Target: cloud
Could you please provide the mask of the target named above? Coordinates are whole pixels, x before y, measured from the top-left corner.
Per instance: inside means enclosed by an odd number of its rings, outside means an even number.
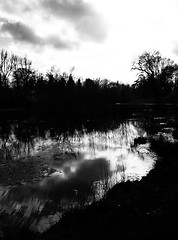
[[[42,0],[41,5],[45,8],[50,12],[53,14],[54,14],[61,18],[71,20],[77,20],[83,18],[81,17],[89,16],[93,15],[94,10],[92,8],[88,3],[84,2],[81,0],[52,0],[54,1],[48,0]]]
[[[78,47],[78,44],[74,42],[68,41],[63,40],[58,37],[60,36],[54,35],[53,35],[49,37],[45,40],[45,42],[47,45],[51,45],[53,47],[57,49],[72,49]]]
[[[2,33],[7,33],[12,37],[15,42],[26,43],[36,46],[44,46],[49,45],[57,49],[71,49],[77,45],[73,42],[69,41],[65,41],[58,36],[57,35],[53,35],[48,37],[43,38],[39,36],[35,33],[33,29],[26,25],[19,22],[11,22],[8,20],[4,18],[0,18],[0,22],[2,23],[1,30]]]
[[[98,41],[98,42],[102,41],[106,38],[107,34],[107,29],[105,25],[104,21],[100,15],[90,4],[82,0],[52,0],[54,1],[48,0],[42,0],[41,5],[47,12],[60,19],[65,20],[71,23],[73,26],[76,32],[78,33],[79,37],[84,38],[89,40]]]
[[[174,54],[178,56],[178,42],[174,41],[173,44],[173,49],[172,49]]]
[[[95,16],[95,18],[87,17],[85,17],[82,21],[78,21],[75,26],[75,27],[78,32],[78,33],[81,38],[91,40],[97,42],[101,42],[105,40],[107,35],[107,28],[103,23],[103,22],[100,18]]]
[[[78,39],[78,42],[82,42],[82,40],[97,42],[101,42],[105,40],[107,36],[107,28],[104,20],[89,1],[83,0],[30,0],[32,1],[24,0],[7,0],[5,1],[0,1],[0,9],[5,12],[11,18],[17,19],[28,24],[31,20],[35,25],[35,21],[38,21],[42,24],[46,24],[42,20],[48,21],[51,24],[56,27],[59,22],[66,27],[67,32],[71,33],[72,31],[74,34],[74,38]],[[25,25],[18,22],[16,23],[8,22],[10,23],[4,23],[3,28],[4,32],[7,32],[17,40],[23,42],[36,44],[42,40],[35,33],[33,29]],[[54,44],[54,47],[58,47],[63,46],[67,48],[68,43],[66,43],[59,38],[58,42],[56,41],[56,37],[50,38]]]
[[[1,29],[2,32],[9,33],[14,39],[15,40],[19,42],[24,42],[33,44],[38,45],[38,44],[42,44],[42,39],[36,35],[34,31],[29,27],[21,23],[17,22],[13,23],[13,22],[4,21],[2,26]]]
[[[29,7],[29,3],[25,0],[23,2],[20,0],[7,0],[3,1],[0,1],[0,5],[1,9],[5,10],[8,13],[12,13],[21,12],[28,11]]]

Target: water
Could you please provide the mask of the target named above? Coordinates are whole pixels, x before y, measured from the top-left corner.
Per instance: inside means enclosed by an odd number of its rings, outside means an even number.
[[[56,122],[40,121],[36,122],[30,121],[8,121],[0,123],[0,148],[1,166],[0,170],[1,174],[0,183],[0,216],[5,216],[5,219],[13,225],[20,227],[27,226],[30,230],[41,233],[45,231],[61,219],[64,213],[72,208],[80,208],[100,199],[106,194],[107,190],[119,182],[124,181],[131,181],[138,180],[147,175],[154,166],[157,157],[150,149],[149,143],[134,145],[134,139],[140,136],[144,137],[148,137],[149,133],[143,121],[133,120],[115,121],[109,122],[93,121],[77,124],[55,121]],[[161,123],[162,119],[158,122]]]

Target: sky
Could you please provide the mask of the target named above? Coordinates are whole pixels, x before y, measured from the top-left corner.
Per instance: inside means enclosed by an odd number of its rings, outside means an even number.
[[[178,19],[178,0],[74,0],[0,0],[0,47],[21,56],[26,56],[32,60],[34,68],[40,72],[47,72],[53,65],[57,71],[70,73],[71,69],[74,76],[82,78],[90,78],[94,79],[98,78],[132,84],[136,78],[136,72],[131,71],[132,62],[145,51],[159,50],[163,57],[168,57],[178,63],[178,33],[177,29]]]

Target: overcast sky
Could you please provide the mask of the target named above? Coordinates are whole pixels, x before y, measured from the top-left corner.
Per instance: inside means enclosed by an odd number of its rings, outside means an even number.
[[[177,29],[178,21],[178,0],[74,0],[0,0],[0,46],[21,56],[27,55],[33,62],[33,66],[40,71],[45,71],[54,65],[62,71],[70,72],[71,67],[75,67],[73,74],[77,76],[96,78],[107,78],[113,81],[119,81],[132,84],[136,77],[134,73],[130,71],[132,61],[146,50],[159,50],[163,56],[169,57],[178,63],[178,33]]]

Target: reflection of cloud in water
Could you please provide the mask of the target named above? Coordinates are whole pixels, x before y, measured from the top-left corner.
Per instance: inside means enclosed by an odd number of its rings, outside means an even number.
[[[79,157],[73,161],[70,160],[62,162],[55,162],[53,166],[59,171],[59,178],[63,178],[68,179],[70,175],[78,174],[80,168],[84,165],[89,166],[84,162],[90,163],[99,159],[104,159],[107,161],[109,168],[109,172],[112,172],[112,174],[118,173],[117,176],[119,180],[119,176],[118,165],[122,166],[124,163],[125,169],[126,178],[130,177],[133,179],[135,174],[139,179],[146,174],[150,171],[153,166],[155,159],[155,155],[149,151],[149,146],[150,145],[146,144],[136,149],[131,150],[127,148],[120,148],[122,147],[114,148],[112,147],[102,151],[96,150],[94,153],[89,151],[88,152],[79,154]],[[102,170],[98,168],[98,172]],[[53,174],[56,175],[56,173]]]
[[[103,180],[106,176],[104,175],[105,171],[109,174],[109,169],[108,162],[104,159],[97,159],[94,161],[86,161],[81,163],[80,166],[75,173],[71,172],[68,176],[68,179],[63,179],[58,176],[53,176],[44,180],[39,184],[35,186],[33,185],[27,185],[19,187],[15,187],[3,192],[1,190],[0,203],[0,212],[4,212],[8,214],[12,217],[20,213],[23,217],[19,219],[19,223],[23,220],[24,225],[27,221],[30,223],[32,229],[40,231],[46,230],[58,220],[59,220],[63,212],[64,212],[74,204],[77,203],[77,205],[84,204],[88,196],[93,194],[92,190],[92,186],[93,182]],[[34,220],[35,215],[41,217]],[[101,174],[103,168],[104,173]],[[52,213],[57,212],[54,214]]]
[[[46,178],[36,185],[26,185],[9,189],[0,191],[0,212],[6,212],[7,214],[16,216],[19,212],[22,218],[18,221],[29,222],[33,230],[37,230],[41,232],[48,228],[61,218],[61,215],[71,207],[85,204],[88,199],[92,199],[94,194],[98,194],[102,197],[102,186],[108,181],[111,187],[120,180],[131,180],[140,179],[148,173],[153,166],[155,159],[154,155],[149,151],[149,145],[141,145],[135,149],[131,148],[135,138],[139,136],[141,130],[133,126],[130,121],[124,124],[120,124],[118,128],[112,131],[100,132],[94,131],[90,133],[85,132],[80,135],[76,132],[73,136],[68,136],[62,147],[56,140],[47,139],[38,139],[32,153],[51,159],[51,166],[57,171],[51,177]],[[59,153],[66,148],[77,154],[76,157],[71,157],[70,152],[63,155],[58,160],[52,159],[53,154]]]
[[[88,195],[92,194],[92,184],[96,181],[101,181],[105,178],[111,176],[111,174],[108,161],[107,162],[105,158],[102,158],[98,159],[93,159],[79,162],[75,161],[76,162],[71,162],[71,166],[68,164],[64,164],[61,168],[62,173],[63,171],[62,178],[59,173],[59,175],[55,175],[49,178],[50,179],[45,179],[41,182],[39,188],[49,192],[50,197],[54,198],[58,201],[64,198],[68,199],[72,198],[74,194],[74,190],[78,190],[77,191],[78,198],[80,196],[81,200],[83,200],[82,198],[87,196]],[[75,171],[72,170],[75,168]]]

